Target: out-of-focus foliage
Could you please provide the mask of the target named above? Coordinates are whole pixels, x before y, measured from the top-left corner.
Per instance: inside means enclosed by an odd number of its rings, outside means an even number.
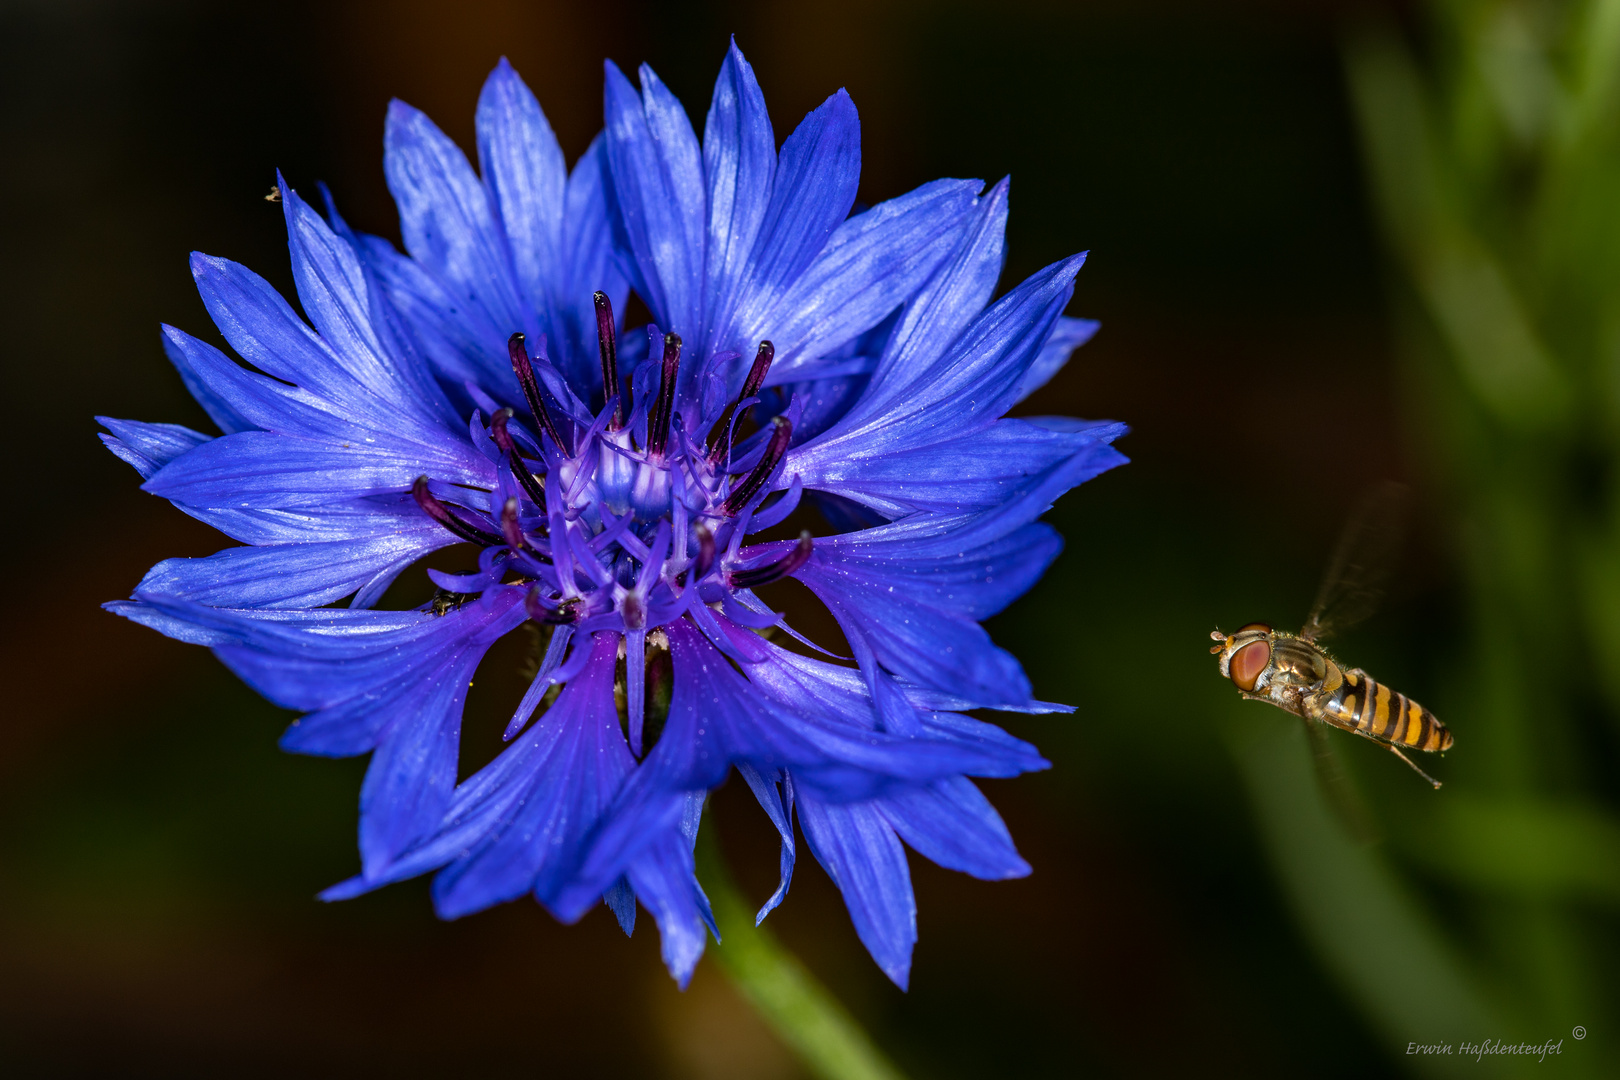
[[[1620,3],[1450,2],[1432,3],[1416,27],[1362,26],[1346,40],[1347,69],[1372,194],[1392,256],[1409,422],[1440,501],[1431,518],[1454,523],[1467,620],[1443,694],[1430,704],[1458,730],[1441,793],[1378,802],[1385,847],[1358,850],[1273,789],[1299,755],[1250,772],[1250,785],[1272,857],[1318,950],[1376,1027],[1410,1031],[1417,1016],[1436,1040],[1566,1041],[1559,1065],[1589,1075],[1617,1075],[1616,1040],[1601,1019],[1617,1015],[1616,911],[1620,909],[1620,818],[1615,815],[1620,737]],[[1573,1025],[1588,1028],[1576,1054]]]

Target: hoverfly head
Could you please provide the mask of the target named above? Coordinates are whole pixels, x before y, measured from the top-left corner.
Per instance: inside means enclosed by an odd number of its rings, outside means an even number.
[[[1271,661],[1271,627],[1262,623],[1249,623],[1232,635],[1211,634],[1223,643],[1210,650],[1219,654],[1219,666],[1221,674],[1229,679],[1243,692],[1253,692]]]

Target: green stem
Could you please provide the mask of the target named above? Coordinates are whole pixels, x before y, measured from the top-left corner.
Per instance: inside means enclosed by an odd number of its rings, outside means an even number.
[[[813,1074],[826,1080],[903,1080],[903,1075],[894,1067],[829,991],[766,928],[754,926],[754,913],[733,884],[711,825],[700,830],[696,851],[699,877],[710,900],[722,943],[710,953],[732,983],[773,1030],[799,1056]]]

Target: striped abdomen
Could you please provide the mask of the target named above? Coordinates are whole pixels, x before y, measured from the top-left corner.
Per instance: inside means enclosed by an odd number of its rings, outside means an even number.
[[[1380,740],[1425,751],[1442,751],[1450,748],[1454,741],[1452,734],[1430,711],[1403,694],[1393,691],[1358,670],[1344,673],[1344,681],[1324,706],[1324,712],[1341,726]]]

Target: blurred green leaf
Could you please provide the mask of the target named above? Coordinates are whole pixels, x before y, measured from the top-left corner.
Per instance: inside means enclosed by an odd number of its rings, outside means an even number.
[[[1511,1032],[1435,924],[1409,894],[1377,848],[1356,845],[1324,801],[1310,764],[1310,751],[1299,723],[1279,723],[1275,714],[1250,707],[1236,712],[1226,728],[1229,747],[1240,765],[1260,833],[1303,930],[1325,962],[1388,1039],[1393,1054],[1409,1044],[1480,1039],[1482,1032]],[[1420,1057],[1421,1066],[1444,1074],[1475,1062]]]
[[[1450,348],[1465,383],[1498,419],[1514,427],[1533,430],[1552,428],[1568,419],[1570,390],[1540,342],[1505,274],[1483,246],[1467,232],[1452,210],[1438,162],[1419,75],[1406,51],[1388,34],[1365,32],[1351,41],[1346,53],[1352,96],[1366,136],[1368,163],[1392,245],[1401,253]]]
[[[1451,791],[1438,800],[1420,829],[1391,830],[1391,840],[1412,857],[1458,885],[1535,897],[1620,904],[1620,824],[1595,806],[1516,800],[1491,800]]]
[[[1433,452],[1434,482],[1447,507],[1471,624],[1458,642],[1446,697],[1429,702],[1453,724],[1458,740],[1446,789],[1420,806],[1399,796],[1379,802],[1390,843],[1448,896],[1447,918],[1428,925],[1404,912],[1402,932],[1427,951],[1421,970],[1411,970],[1366,940],[1353,957],[1323,939],[1322,947],[1373,1015],[1382,1015],[1371,973],[1411,980],[1450,970],[1529,1037],[1614,1012],[1614,969],[1592,945],[1620,901],[1620,820],[1607,804],[1613,789],[1612,752],[1589,719],[1606,701],[1610,733],[1620,713],[1620,305],[1620,109],[1620,4],[1611,0],[1433,0],[1422,28],[1366,27],[1345,41],[1345,65],[1372,197],[1404,287],[1394,291],[1410,362],[1426,393],[1413,418]],[[1273,840],[1284,878],[1348,873],[1335,861]],[[1613,1074],[1609,1047],[1594,1040],[1561,1064],[1598,1075]],[[1379,861],[1376,874],[1394,880],[1400,866]],[[1467,971],[1437,958],[1466,953]]]

